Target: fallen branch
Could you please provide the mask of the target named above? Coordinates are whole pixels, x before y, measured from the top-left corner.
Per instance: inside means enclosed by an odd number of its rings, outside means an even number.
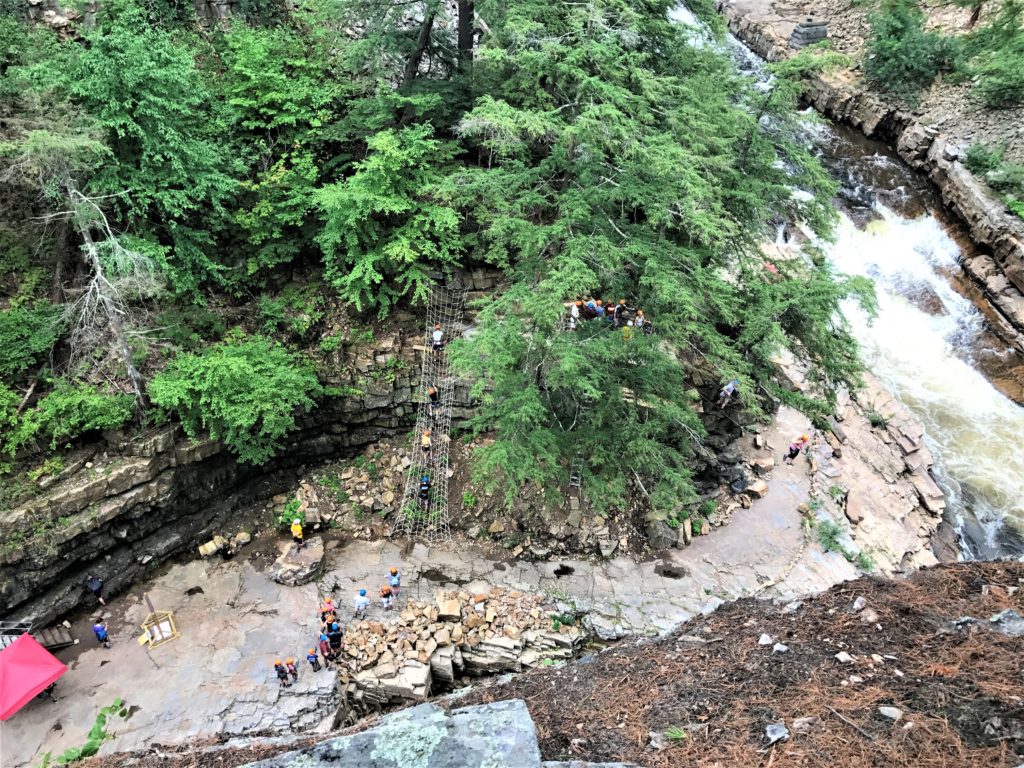
[[[863,729],[830,706],[826,706],[826,708],[844,722],[849,725],[870,741],[874,741],[874,737]]]

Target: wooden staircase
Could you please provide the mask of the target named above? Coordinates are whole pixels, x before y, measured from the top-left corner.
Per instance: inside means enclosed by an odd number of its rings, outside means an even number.
[[[74,639],[68,629],[62,625],[58,625],[33,632],[30,624],[9,622],[0,622],[0,649],[5,648],[16,640],[19,635],[30,634],[47,650],[57,650],[74,644]]]

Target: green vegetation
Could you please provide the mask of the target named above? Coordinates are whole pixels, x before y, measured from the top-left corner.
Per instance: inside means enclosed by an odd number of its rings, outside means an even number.
[[[951,42],[939,33],[925,30],[925,15],[915,0],[883,0],[880,10],[870,18],[872,33],[869,39],[864,66],[865,79],[872,85],[912,104],[917,102],[920,91],[928,87],[941,71],[949,69],[952,63],[953,48]]]
[[[866,572],[870,572],[874,567],[874,563],[869,554],[865,552],[855,553],[843,546],[839,540],[843,533],[842,529],[832,521],[823,521],[818,524],[818,540],[824,551],[829,552],[836,552],[840,554],[849,562],[854,563],[857,567]]]
[[[688,738],[688,733],[682,728],[678,726],[672,726],[665,730],[664,736],[671,741],[681,741]]]
[[[882,429],[886,429],[889,423],[889,419],[876,411],[870,409],[866,414],[869,423],[872,428]]]
[[[301,509],[301,501],[297,498],[291,498],[284,505],[281,512],[278,516],[276,521],[278,526],[287,529],[293,524],[294,520],[298,519],[302,525],[305,525],[305,511]]]
[[[31,308],[20,306],[0,312],[0,376],[6,381],[13,381],[17,376],[38,365],[44,356],[48,355],[61,334],[62,326],[59,309],[48,302],[41,302]]]
[[[872,305],[868,282],[838,275],[812,248],[768,273],[759,247],[778,218],[799,219],[821,236],[830,235],[834,185],[796,133],[798,77],[837,64],[837,55],[820,47],[776,68],[772,88],[758,90],[723,53],[667,18],[673,2],[503,3],[480,0],[473,7],[487,34],[457,35],[476,24],[450,7],[420,0],[399,6],[380,0],[309,0],[292,6],[260,0],[244,4],[231,29],[199,35],[187,11],[166,0],[101,2],[94,23],[66,41],[9,17],[0,21],[0,309],[28,313],[0,323],[1,366],[22,376],[0,391],[0,430],[51,444],[129,420],[132,396],[141,421],[173,417],[194,439],[207,432],[248,462],[263,463],[281,449],[300,412],[322,395],[345,396],[353,388],[322,389],[305,355],[374,340],[368,322],[399,307],[415,310],[436,278],[456,266],[493,265],[505,270],[508,288],[479,302],[475,336],[448,347],[459,373],[475,381],[482,402],[470,430],[492,437],[474,452],[480,491],[515,499],[529,484],[553,493],[565,483],[564,457],[579,455],[590,499],[620,500],[640,491],[666,519],[698,501],[688,472],[704,428],[689,396],[693,361],[739,378],[744,392],[760,392],[817,416],[826,414],[835,388],[858,382],[858,351],[838,308],[847,297]],[[658,333],[627,338],[594,324],[563,334],[563,301],[592,294],[642,307]],[[38,419],[45,402],[70,387],[90,387],[93,407],[53,428]],[[808,367],[809,395],[777,385],[772,360],[785,348]],[[323,336],[323,327],[338,328],[336,311],[364,329]],[[51,308],[43,294],[57,282],[64,303]],[[373,375],[392,381],[403,369],[397,360]],[[720,21],[702,1],[696,14]]]
[[[87,734],[86,741],[82,746],[70,748],[54,759],[50,752],[43,754],[41,763],[37,768],[48,768],[52,765],[65,765],[77,762],[96,755],[105,740],[112,738],[107,729],[109,718],[115,715],[122,719],[126,719],[129,714],[128,708],[120,698],[100,710],[93,725]]]
[[[475,494],[469,491],[464,491],[462,497],[462,504],[464,509],[472,509],[476,507],[477,501]]]
[[[967,168],[987,182],[1001,197],[1009,209],[1024,219],[1024,166],[1006,162],[1003,157],[1005,148],[993,148],[976,141],[969,148],[964,161]]]
[[[149,390],[152,401],[166,413],[177,416],[189,437],[196,438],[205,431],[215,439],[221,439],[242,461],[259,464],[268,460],[280,449],[283,436],[295,426],[295,412],[301,408],[310,408],[321,389],[311,368],[281,346],[264,338],[249,337],[215,345],[204,352],[181,354],[162,372],[152,379]]]
[[[0,432],[0,437],[4,437],[4,450],[12,456],[19,449],[32,443],[52,450],[77,437],[92,432],[120,427],[131,419],[134,411],[132,396],[121,393],[110,393],[88,384],[59,381],[56,388],[42,398],[19,418],[14,418],[8,429]]]
[[[865,78],[872,86],[889,93],[913,106],[917,103],[921,91],[929,87],[940,73],[947,72],[955,79],[969,78],[975,81],[973,92],[989,108],[1006,108],[1024,103],[1024,3],[1020,0],[1002,0],[990,23],[974,28],[980,16],[984,0],[965,0],[957,3],[973,8],[970,32],[958,35],[947,35],[926,28],[926,18],[920,0],[882,0],[879,10],[870,17],[872,33],[868,43],[864,67]]]

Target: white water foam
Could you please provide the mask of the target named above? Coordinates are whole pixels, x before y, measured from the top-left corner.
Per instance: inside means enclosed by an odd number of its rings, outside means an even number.
[[[836,243],[827,247],[834,264],[845,273],[869,276],[875,281],[879,305],[878,317],[871,324],[860,308],[850,305],[844,309],[862,346],[865,363],[895,397],[908,406],[925,427],[927,441],[936,458],[936,477],[946,492],[951,509],[962,513],[966,504],[983,528],[989,548],[997,549],[996,535],[1004,522],[1024,530],[1024,454],[1019,443],[1024,431],[1024,410],[996,390],[970,363],[969,349],[985,325],[978,308],[954,290],[940,270],[955,266],[960,249],[931,215],[906,220],[880,204],[875,207],[882,218],[860,230],[844,215],[838,229]],[[927,294],[932,313],[921,310],[905,297],[919,295],[922,290]]]

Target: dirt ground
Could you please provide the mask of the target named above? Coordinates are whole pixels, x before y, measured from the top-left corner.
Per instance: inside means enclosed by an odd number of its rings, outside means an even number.
[[[989,617],[1007,608],[1024,612],[1024,564],[1006,562],[941,565],[899,581],[866,578],[838,586],[818,597],[787,605],[747,599],[726,605],[710,616],[696,618],[660,640],[624,644],[557,668],[542,669],[478,688],[447,703],[456,707],[514,698],[524,698],[537,726],[543,757],[548,760],[630,761],[646,768],[768,766],[898,767],[931,768],[968,766],[1010,768],[1024,762],[1024,638],[995,631]],[[124,768],[143,765],[171,768],[229,768],[312,743],[316,736],[209,748],[214,741],[173,750],[116,755],[83,763],[83,768]],[[791,735],[768,747],[766,725],[783,722]],[[880,706],[903,711],[896,723],[880,714]],[[372,719],[334,736],[372,726]],[[834,657],[844,651],[854,658],[846,664]],[[773,643],[785,643],[787,652],[773,651]],[[857,598],[864,598],[864,608],[856,609]]]
[[[537,725],[545,759],[623,760],[654,768],[682,766],[872,766],[929,768],[943,766],[1016,766],[1024,761],[1024,636],[1007,636],[989,628],[989,617],[1006,608],[1024,611],[1024,564],[990,563],[936,567],[901,581],[866,579],[841,585],[791,611],[775,604],[744,600],[723,607],[707,618],[695,619],[661,641],[619,647],[555,671],[532,673],[468,694],[458,706],[519,697],[525,700]],[[788,740],[766,748],[765,726],[783,721],[792,734]],[[879,706],[897,706],[904,714],[895,724],[878,713]],[[764,633],[790,649],[782,654],[758,642]],[[651,733],[670,734],[661,750],[652,748]],[[958,628],[953,621],[965,615],[981,619]],[[813,718],[805,732],[796,732],[797,718]],[[846,650],[855,660],[844,665],[834,656]],[[866,607],[858,613],[851,608],[857,597],[865,597]]]

